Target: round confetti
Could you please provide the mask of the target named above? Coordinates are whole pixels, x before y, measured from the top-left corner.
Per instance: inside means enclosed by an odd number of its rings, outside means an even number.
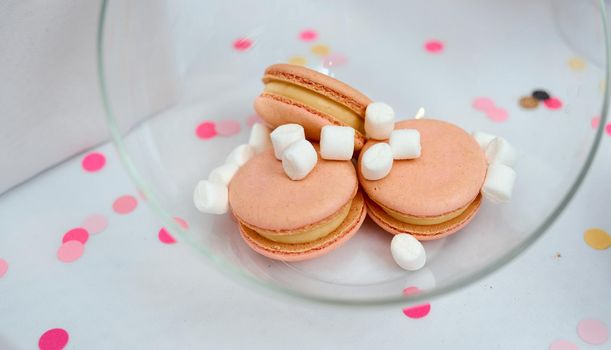
[[[413,287],[408,287],[403,290],[403,295],[406,296],[410,296],[418,294],[420,291],[421,290],[417,287],[411,286]]]
[[[426,42],[425,41],[424,48],[425,50],[430,53],[438,53],[442,52],[444,48],[444,44],[441,41],[437,40],[430,40]]]
[[[158,239],[163,243],[167,244],[171,244],[176,243],[176,241],[165,228],[163,228],[159,230],[158,235]]]
[[[247,124],[250,128],[251,127],[256,123],[264,123],[260,116],[253,114],[254,115],[250,115],[247,119]]]
[[[428,315],[430,311],[431,307],[431,305],[427,303],[428,304],[423,304],[411,307],[407,307],[403,309],[403,313],[408,317],[413,319],[417,319],[422,318]]]
[[[578,57],[574,57],[568,60],[568,64],[570,68],[571,69],[575,71],[580,71],[585,69],[586,67],[586,62],[582,59]]]
[[[89,237],[89,233],[83,228],[78,227],[80,228],[75,228],[70,230],[65,233],[62,239],[62,243],[65,243],[69,241],[78,241],[84,245],[87,241]]]
[[[318,38],[318,34],[315,30],[311,29],[307,29],[302,31],[299,33],[299,38],[301,41],[310,42],[315,40]]]
[[[305,57],[301,56],[294,56],[290,58],[289,57],[288,63],[292,64],[297,65],[305,66],[307,64],[307,60]]]
[[[240,39],[236,39],[233,43],[233,48],[238,51],[245,51],[249,49],[252,45],[253,43],[250,39],[246,38],[238,38]]]
[[[324,56],[323,62],[323,66],[327,68],[330,68],[339,66],[343,65],[347,63],[347,57],[342,54],[338,53],[334,54],[332,54],[325,57]]]
[[[537,107],[539,103],[539,100],[531,96],[525,96],[521,98],[520,97],[519,104],[522,108],[529,109],[533,109]]]
[[[240,131],[240,124],[238,121],[234,120],[223,120],[216,123],[216,130],[218,134],[218,135],[225,136],[232,136],[239,133]]]
[[[586,230],[584,234],[584,241],[591,247],[598,250],[603,250],[608,249],[611,245],[611,236],[605,231],[599,228],[591,228]]]
[[[5,275],[8,270],[8,262],[5,260],[1,258],[0,259],[0,278],[1,278]]]
[[[67,263],[73,262],[74,261],[81,257],[84,251],[84,245],[80,242],[75,240],[71,240],[66,242],[61,245],[57,253],[57,256],[60,261]]]
[[[592,128],[597,129],[600,123],[600,117],[598,116],[596,116],[592,118],[591,123]]]
[[[590,319],[585,319],[580,321],[577,327],[577,332],[580,338],[587,343],[595,345],[599,345],[605,343],[608,339],[608,330],[606,325],[602,322],[598,320]]]
[[[58,328],[50,329],[43,333],[39,339],[38,345],[40,350],[60,350],[64,348],[68,343],[69,337],[68,333],[64,329]]]
[[[540,101],[544,101],[550,98],[551,97],[548,92],[538,89],[540,90],[534,90],[531,95],[533,97]]]
[[[550,350],[579,350],[579,348],[573,343],[567,340],[561,339],[557,340],[556,340],[550,344],[549,349]]]
[[[559,109],[562,107],[562,103],[559,99],[554,97],[550,97],[549,99],[544,100],[544,102],[543,102],[546,107],[553,110]]]
[[[97,152],[93,152],[88,154],[83,158],[82,162],[82,166],[85,171],[90,172],[94,172],[98,171],[103,168],[106,162],[105,156],[101,153]]]
[[[91,234],[96,234],[101,232],[105,230],[108,225],[108,220],[104,215],[98,214],[91,214],[83,221],[82,226],[84,228]]]
[[[331,50],[328,46],[322,44],[318,44],[311,47],[311,52],[314,54],[321,56],[326,56],[330,54]]]
[[[508,113],[505,109],[501,108],[495,108],[497,107],[489,109],[487,112],[486,111],[488,118],[496,122],[502,122],[508,119]]]
[[[134,196],[128,195],[123,195],[114,201],[112,206],[114,211],[119,214],[127,214],[131,212],[136,208],[137,204],[137,200]]]
[[[206,140],[209,139],[213,138],[218,135],[217,134],[216,128],[214,123],[212,122],[207,121],[199,124],[196,128],[196,134],[198,138]]]
[[[179,217],[174,217],[174,219],[183,230],[188,230],[189,226],[186,220],[183,219]]]
[[[495,107],[495,104],[493,100],[487,97],[478,97],[473,100],[472,105],[474,109],[486,112],[491,109]]]
[[[611,123],[608,123],[605,127],[605,132],[609,135],[611,136]]]

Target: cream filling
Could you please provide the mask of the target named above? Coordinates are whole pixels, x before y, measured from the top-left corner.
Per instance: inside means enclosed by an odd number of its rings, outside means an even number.
[[[451,212],[437,216],[431,217],[419,217],[406,214],[398,212],[386,207],[378,204],[388,215],[400,221],[408,224],[421,225],[434,225],[449,221],[459,216],[469,207],[470,203],[463,207]]]
[[[329,234],[335,230],[341,225],[348,215],[353,201],[351,201],[342,208],[329,220],[313,226],[301,232],[294,234],[286,234],[280,235],[276,232],[253,227],[250,228],[260,235],[270,240],[283,243],[294,243],[292,244],[311,242],[316,240]]]
[[[282,96],[289,99],[296,101],[313,108],[325,114],[332,116],[347,125],[352,127],[364,135],[364,121],[357,113],[345,106],[339,103],[334,101],[327,97],[297,85],[282,81],[272,80],[265,84],[264,91],[270,93]]]

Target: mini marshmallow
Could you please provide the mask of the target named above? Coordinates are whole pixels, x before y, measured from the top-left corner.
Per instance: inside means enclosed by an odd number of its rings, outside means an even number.
[[[495,137],[487,146],[485,151],[487,160],[490,165],[495,162],[499,162],[508,166],[513,166],[515,162],[516,158],[516,151],[510,143],[501,137]]]
[[[270,135],[270,129],[266,126],[259,123],[254,123],[251,130],[248,144],[252,146],[256,153],[260,153],[266,150],[271,147],[272,147]]]
[[[366,109],[365,123],[364,126],[367,137],[378,140],[383,140],[388,139],[394,128],[395,116],[394,110],[388,105],[382,102],[373,102],[368,105]]]
[[[361,159],[361,172],[364,178],[368,180],[378,180],[383,178],[388,175],[392,167],[393,161],[393,156],[391,146],[386,143],[377,143],[366,150]]]
[[[490,142],[495,138],[496,138],[496,136],[491,134],[479,131],[475,131],[471,133],[473,134],[472,135],[480,146],[481,149],[485,151]]]
[[[391,131],[389,142],[394,159],[414,159],[420,157],[421,153],[420,134],[418,130],[414,129],[399,129]]]
[[[278,160],[282,160],[282,155],[285,149],[295,142],[301,140],[305,140],[305,135],[304,130],[302,126],[297,124],[285,124],[278,127],[270,133],[271,140],[274,150],[275,156]]]
[[[214,182],[207,180],[201,180],[197,185],[194,191],[193,200],[196,207],[200,212],[211,214],[225,214],[228,210],[228,188],[220,183]]]
[[[236,147],[228,156],[226,160],[226,164],[232,163],[239,167],[243,166],[245,163],[253,157],[255,153],[253,147],[248,144],[243,144]]]
[[[516,177],[516,172],[510,167],[504,164],[496,162],[489,165],[487,173],[481,192],[484,197],[495,203],[507,202],[511,198]]]
[[[426,261],[426,253],[422,244],[415,238],[411,235],[407,234],[396,234],[391,241],[391,253],[394,260],[401,268],[410,271],[414,271],[418,270],[424,266]]]
[[[283,152],[282,163],[283,168],[288,177],[292,180],[300,180],[306,177],[310,173],[317,163],[318,157],[317,153],[313,146],[309,141],[303,139],[293,143]]]
[[[322,159],[335,160],[351,160],[353,155],[355,131],[352,127],[327,125],[323,127],[321,131],[320,142],[320,151]]]
[[[221,184],[225,186],[228,186],[235,173],[237,172],[239,168],[236,164],[232,163],[227,163],[223,165],[215,168],[209,175],[208,180],[214,182]]]

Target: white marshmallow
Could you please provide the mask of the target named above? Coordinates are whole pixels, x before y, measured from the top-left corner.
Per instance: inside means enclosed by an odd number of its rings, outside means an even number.
[[[389,142],[393,155],[393,159],[414,159],[420,157],[421,153],[420,134],[418,130],[414,129],[398,129],[392,131],[390,135]]]
[[[395,118],[394,110],[388,105],[382,102],[373,102],[368,105],[366,109],[366,114],[364,127],[367,137],[378,140],[384,140],[389,138],[390,134],[394,128]]]
[[[220,183],[214,182],[207,180],[201,180],[197,185],[194,191],[193,200],[196,207],[200,212],[211,214],[225,214],[228,210],[228,188]]]
[[[227,163],[212,170],[208,177],[208,180],[214,182],[221,184],[225,186],[228,186],[235,173],[237,172],[239,168],[236,164],[232,163]]]
[[[320,142],[320,151],[322,159],[335,160],[351,160],[353,155],[355,131],[352,127],[327,125],[323,127],[321,131]]]
[[[507,202],[511,198],[516,177],[516,172],[510,167],[498,162],[496,162],[489,165],[487,173],[481,192],[484,197],[495,203]]]
[[[278,127],[270,133],[271,140],[274,150],[275,156],[278,160],[282,160],[282,155],[285,149],[295,142],[301,140],[305,140],[305,135],[304,130],[302,126],[297,124],[285,124]]]
[[[472,135],[480,146],[481,149],[485,151],[490,142],[495,138],[496,138],[496,136],[491,134],[480,131],[475,131],[471,133],[473,134]]]
[[[285,172],[291,180],[300,180],[306,177],[310,173],[317,163],[318,157],[317,153],[312,144],[306,140],[299,140],[290,145],[283,153],[282,160],[282,165]]]
[[[243,144],[236,147],[228,156],[226,160],[226,164],[232,163],[239,167],[243,166],[245,163],[253,157],[255,153],[253,147],[248,144]]]
[[[411,235],[407,234],[396,234],[391,241],[391,254],[396,263],[402,268],[409,271],[414,271],[418,270],[424,266],[426,261],[426,252],[422,244],[415,238]]]
[[[388,175],[392,167],[393,161],[393,154],[390,145],[386,143],[377,143],[366,150],[361,159],[361,172],[364,178],[368,180],[378,180],[383,178]]]
[[[251,130],[248,144],[252,146],[256,153],[260,153],[266,150],[271,147],[272,147],[270,135],[270,129],[266,126],[259,123],[254,123]]]
[[[499,162],[508,166],[513,166],[515,162],[516,158],[516,151],[510,143],[501,137],[496,137],[488,144],[485,151],[487,160],[490,165],[495,162]]]

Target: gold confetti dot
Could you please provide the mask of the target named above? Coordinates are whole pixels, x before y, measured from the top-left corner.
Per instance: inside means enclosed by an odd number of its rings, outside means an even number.
[[[606,81],[607,80],[603,79],[599,82],[599,88],[600,92],[604,92],[606,83]]]
[[[574,57],[570,59],[569,58],[568,64],[571,69],[575,71],[580,71],[585,69],[586,67],[586,62],[582,59],[578,57]]]
[[[605,250],[611,246],[611,236],[605,231],[599,228],[591,228],[586,230],[584,234],[584,241],[591,247],[598,250]]]
[[[535,98],[531,96],[525,96],[521,98],[520,97],[519,104],[520,106],[526,109],[532,109],[537,107],[539,103],[539,101]]]
[[[289,57],[288,63],[296,65],[300,65],[303,66],[307,64],[307,60],[305,57],[301,56],[294,56],[290,58]]]
[[[312,46],[311,51],[313,53],[320,56],[327,56],[331,51],[331,49],[327,46],[322,44],[319,44]]]

